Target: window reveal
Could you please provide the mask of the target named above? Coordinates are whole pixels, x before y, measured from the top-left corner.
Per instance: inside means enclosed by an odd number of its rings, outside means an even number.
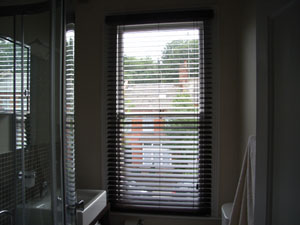
[[[155,212],[162,211],[194,212],[209,216],[211,208],[211,180],[212,120],[212,101],[209,45],[207,39],[206,27],[204,21],[191,22],[169,23],[138,25],[117,25],[116,60],[109,65],[115,79],[111,79],[110,88],[108,127],[108,181],[109,199],[112,204],[113,208],[123,209],[144,210]]]

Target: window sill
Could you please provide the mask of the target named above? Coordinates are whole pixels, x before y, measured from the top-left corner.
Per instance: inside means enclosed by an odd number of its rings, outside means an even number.
[[[110,212],[110,216],[111,224],[114,225],[124,224],[124,221],[129,220],[135,220],[142,219],[144,222],[144,224],[151,225],[163,225],[167,224],[178,225],[186,224],[193,225],[220,225],[221,221],[221,218],[215,217],[190,216],[172,215],[167,215],[145,214],[131,213],[117,212]]]

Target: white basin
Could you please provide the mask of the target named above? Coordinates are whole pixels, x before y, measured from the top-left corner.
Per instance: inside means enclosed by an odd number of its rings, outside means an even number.
[[[106,206],[107,202],[106,197],[106,191],[104,190],[97,190],[83,189],[79,189],[75,192],[77,192],[77,201],[83,200],[84,201],[84,205],[83,209],[77,209],[77,225],[89,225],[99,214]]]

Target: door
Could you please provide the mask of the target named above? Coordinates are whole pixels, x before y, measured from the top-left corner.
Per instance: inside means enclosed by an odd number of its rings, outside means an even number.
[[[262,2],[257,1],[257,84],[257,169],[255,209],[255,224],[258,225],[270,224],[275,225],[293,225],[299,223],[300,181],[299,177],[300,165],[299,161],[300,157],[300,147],[299,143],[300,131],[300,98],[300,0],[293,1],[289,0],[283,1],[270,0]]]
[[[65,225],[75,224],[75,214],[66,209],[70,206],[65,203],[65,183],[63,170],[64,166],[63,162],[62,115],[62,77],[63,51],[64,5],[64,0],[45,0],[21,1],[5,1],[0,3],[0,212],[0,225],[7,225],[12,224],[23,225]]]

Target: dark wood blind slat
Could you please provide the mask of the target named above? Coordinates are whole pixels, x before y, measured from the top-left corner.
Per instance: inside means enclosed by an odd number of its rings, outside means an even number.
[[[210,11],[209,16],[203,13],[191,27],[191,23],[172,25],[166,31],[187,29],[193,35],[180,40],[173,39],[169,32],[165,37],[163,32],[158,34],[162,38],[170,38],[165,44],[165,48],[161,50],[165,55],[158,60],[154,59],[161,53],[156,49],[160,44],[150,39],[126,36],[141,32],[158,32],[163,30],[164,24],[160,30],[151,29],[153,25],[129,26],[119,24],[139,24],[135,20],[138,16],[120,17],[106,17],[110,32],[108,36],[109,44],[107,75],[107,110],[108,190],[108,198],[114,208],[121,210],[127,209],[172,212],[181,211],[209,215],[211,210],[212,157],[213,97],[213,87],[211,51],[212,47],[210,43],[209,19],[212,15]],[[148,47],[143,50],[139,45]],[[121,17],[122,23],[117,22]],[[153,45],[151,51],[149,44]],[[180,48],[173,51],[172,48]],[[152,33],[142,33],[148,35]]]

